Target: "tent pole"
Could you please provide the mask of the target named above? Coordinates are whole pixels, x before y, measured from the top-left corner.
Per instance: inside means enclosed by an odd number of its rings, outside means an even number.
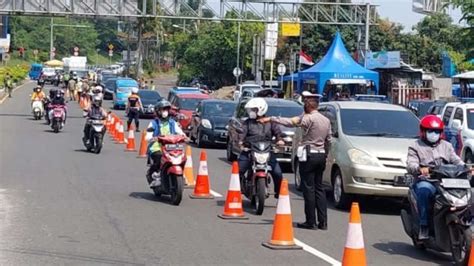
[[[273,81],[273,66],[274,60],[271,60],[270,71],[270,89],[272,89]]]
[[[364,61],[364,67],[367,68],[367,56],[369,49],[369,35],[370,17],[370,3],[366,3],[366,12],[365,31],[365,45],[364,50],[365,48]]]

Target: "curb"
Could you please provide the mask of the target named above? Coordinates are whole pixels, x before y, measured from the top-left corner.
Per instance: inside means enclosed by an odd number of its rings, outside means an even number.
[[[28,81],[16,87],[12,90],[12,93],[24,86],[29,84],[33,81],[29,80]],[[2,104],[8,97],[6,90],[4,89],[3,97],[2,95],[0,98],[0,104]]]

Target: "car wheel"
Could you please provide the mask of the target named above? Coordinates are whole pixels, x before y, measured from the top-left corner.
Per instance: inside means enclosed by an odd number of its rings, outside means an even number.
[[[196,140],[196,144],[199,148],[203,148],[203,143],[201,133],[199,130],[197,133]]]
[[[232,149],[232,145],[230,140],[228,140],[226,151],[226,157],[229,162],[232,162],[236,160],[237,158],[237,157],[234,153],[233,155]]]
[[[298,191],[302,191],[301,181],[301,177],[299,171],[299,163],[297,159],[295,159],[294,162],[294,172],[295,186]]]
[[[344,190],[343,182],[343,178],[340,170],[338,169],[337,168],[332,177],[333,193],[334,204],[336,208],[341,209],[347,209],[349,205],[350,201],[350,195],[346,194]]]
[[[469,150],[466,151],[465,159],[465,163],[468,164],[472,164],[474,160],[472,152]]]

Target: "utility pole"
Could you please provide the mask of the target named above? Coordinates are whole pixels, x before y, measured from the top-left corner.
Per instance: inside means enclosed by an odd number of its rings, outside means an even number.
[[[365,49],[364,60],[364,67],[367,67],[367,55],[369,51],[369,37],[370,19],[370,3],[366,3],[366,12],[365,31],[365,44],[364,51]]]

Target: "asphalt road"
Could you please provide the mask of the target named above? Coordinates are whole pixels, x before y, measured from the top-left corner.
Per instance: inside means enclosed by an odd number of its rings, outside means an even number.
[[[212,200],[193,200],[186,196],[192,191],[186,190],[181,206],[171,206],[167,202],[155,199],[145,180],[146,160],[136,158],[136,154],[124,152],[124,145],[114,144],[107,138],[103,152],[98,155],[85,152],[81,139],[84,120],[76,103],[69,103],[69,118],[64,130],[55,135],[43,121],[32,121],[28,97],[32,84],[16,91],[13,98],[5,101],[0,107],[0,265],[175,265],[243,264],[250,265],[329,265],[314,252],[301,251],[275,251],[263,248],[260,244],[270,238],[276,203],[275,199],[269,198],[263,216],[256,216],[250,210],[247,199],[244,203],[249,221],[223,221],[216,216],[223,211],[224,197]],[[416,250],[403,230],[399,216],[400,205],[390,200],[369,199],[361,202],[362,210],[362,223],[367,257],[369,265],[450,265],[450,256],[436,252]],[[311,231],[294,228],[295,238],[328,257],[340,261],[344,247],[349,213],[329,208],[329,231]],[[230,174],[230,164],[225,161],[225,151],[220,149],[209,149],[208,155],[211,189],[225,196]],[[298,222],[304,219],[302,195],[293,190],[293,174],[287,173],[290,183],[293,221]],[[197,174],[199,148],[193,148],[194,166]]]

